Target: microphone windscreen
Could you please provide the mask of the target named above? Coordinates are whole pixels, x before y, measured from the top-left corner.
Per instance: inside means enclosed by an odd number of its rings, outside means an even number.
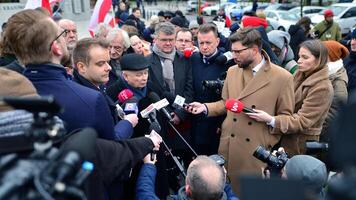
[[[223,65],[224,64],[227,62],[227,57],[226,56],[222,54],[223,55],[221,55],[216,58],[216,63]]]
[[[62,144],[61,149],[63,155],[71,151],[77,152],[82,160],[85,160],[92,161],[95,155],[96,144],[97,134],[95,130],[91,128],[85,128],[83,129],[77,133],[75,133],[71,136]]]
[[[125,89],[123,90],[119,93],[117,97],[120,103],[122,103],[129,99],[133,97],[134,94],[133,93],[130,89]]]
[[[243,109],[243,107],[244,107],[242,102],[235,99],[227,99],[225,105],[226,109],[232,112],[237,113],[241,113]]]
[[[149,100],[150,98],[151,103],[155,103],[161,100],[157,93],[153,92],[150,92],[148,96]]]
[[[190,48],[185,49],[183,50],[183,54],[185,58],[190,58],[191,54],[192,56],[193,50]]]

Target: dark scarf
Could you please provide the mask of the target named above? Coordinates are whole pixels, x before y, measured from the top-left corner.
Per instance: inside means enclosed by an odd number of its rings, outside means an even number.
[[[130,85],[128,83],[121,75],[120,77],[126,88],[130,89],[134,94],[134,95],[137,99],[138,101],[147,96],[147,86],[145,86],[145,87],[141,89],[133,87]]]

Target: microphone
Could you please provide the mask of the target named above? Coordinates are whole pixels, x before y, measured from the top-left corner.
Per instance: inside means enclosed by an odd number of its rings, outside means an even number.
[[[229,60],[233,59],[233,56],[231,51],[228,51],[221,55],[216,58],[216,62],[219,64],[226,64]]]
[[[119,93],[117,97],[119,102],[120,103],[122,104],[123,103],[127,100],[132,98],[134,96],[133,92],[129,89],[125,89],[123,90]]]
[[[182,109],[183,107],[187,107],[190,106],[186,103],[185,102],[185,98],[179,95],[176,95],[176,97],[172,105],[174,108],[178,109]]]
[[[246,113],[254,113],[256,112],[252,110],[254,109],[249,108],[245,108],[242,102],[238,100],[232,99],[227,99],[225,105],[226,109],[232,112],[237,113],[245,112]]]
[[[173,120],[171,116],[165,107],[165,106],[169,105],[169,102],[165,99],[160,100],[160,97],[154,92],[150,92],[148,96],[148,97],[151,101],[152,102],[153,102],[156,109],[162,111],[162,112],[169,121],[173,121]]]
[[[128,99],[122,104],[123,110],[126,115],[129,114],[137,114],[138,112],[137,102],[138,102],[137,98],[134,96],[129,99]]]
[[[187,48],[183,50],[183,54],[185,58],[190,58],[190,57],[193,53],[193,49],[191,48]]]

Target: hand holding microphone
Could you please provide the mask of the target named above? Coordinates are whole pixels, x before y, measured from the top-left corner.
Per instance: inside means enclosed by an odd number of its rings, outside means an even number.
[[[271,123],[271,122],[273,119],[273,117],[264,111],[255,109],[248,108],[244,107],[243,103],[240,101],[233,99],[229,99],[227,100],[225,105],[227,110],[228,110],[235,113],[239,113],[243,112],[245,113],[251,118],[257,121],[262,122]]]
[[[189,104],[184,107],[186,111],[196,115],[205,112],[203,113],[207,113],[207,109],[205,105],[201,103],[197,102],[193,102]]]
[[[138,124],[138,118],[136,114],[129,114],[124,116],[124,120],[126,120],[130,122],[133,128],[134,127]]]

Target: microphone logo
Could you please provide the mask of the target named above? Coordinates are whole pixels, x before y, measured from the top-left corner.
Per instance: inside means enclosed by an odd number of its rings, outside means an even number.
[[[238,102],[236,101],[235,101],[231,109],[232,112],[239,112],[238,108],[239,108]]]

